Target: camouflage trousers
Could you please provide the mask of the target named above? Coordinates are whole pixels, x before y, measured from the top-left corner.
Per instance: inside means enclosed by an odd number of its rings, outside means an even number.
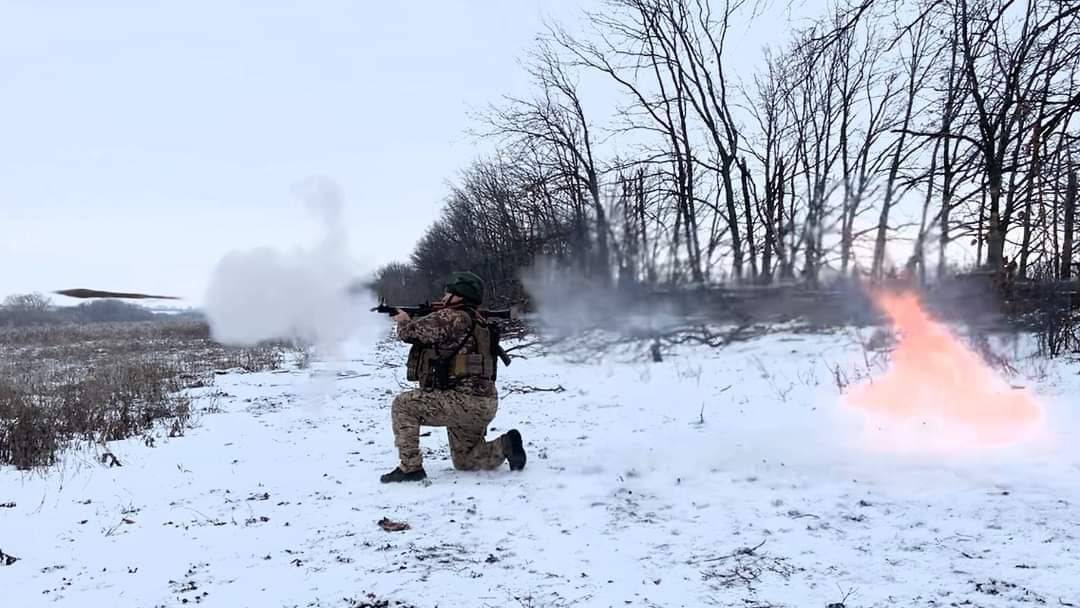
[[[418,470],[423,465],[419,445],[420,426],[446,427],[453,466],[460,470],[488,470],[497,468],[506,460],[500,440],[486,441],[485,437],[490,423],[496,415],[498,404],[498,396],[480,396],[453,390],[411,390],[400,394],[393,400],[391,412],[395,444],[399,452],[400,468],[406,472]]]

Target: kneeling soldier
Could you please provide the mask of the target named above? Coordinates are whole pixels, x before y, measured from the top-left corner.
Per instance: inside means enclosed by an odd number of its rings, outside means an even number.
[[[394,316],[399,339],[412,345],[408,363],[408,378],[419,382],[421,388],[400,393],[392,403],[392,425],[400,460],[398,468],[380,477],[382,482],[417,481],[426,478],[419,447],[419,426],[446,426],[453,465],[458,470],[492,470],[508,460],[511,470],[520,470],[525,466],[526,457],[521,436],[517,430],[511,430],[492,441],[485,440],[488,426],[497,413],[498,397],[495,386],[496,366],[492,336],[487,322],[477,310],[483,300],[484,285],[480,277],[468,272],[451,273],[439,310],[414,320],[407,313],[400,311]]]

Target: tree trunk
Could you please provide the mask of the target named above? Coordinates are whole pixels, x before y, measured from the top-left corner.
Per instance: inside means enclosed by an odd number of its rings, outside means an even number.
[[[730,234],[732,251],[732,270],[734,278],[738,281],[742,279],[743,269],[743,246],[740,236],[737,210],[734,189],[731,178],[731,173],[734,158],[728,157],[724,159],[721,178],[723,182]]]
[[[925,247],[925,239],[927,231],[927,219],[934,192],[934,175],[936,174],[938,158],[937,153],[941,143],[940,139],[935,142],[931,158],[931,164],[927,182],[926,195],[922,208],[919,230],[913,253],[913,261],[917,268],[919,284],[924,286],[926,282]]]
[[[774,237],[776,242],[777,259],[780,266],[780,273],[781,279],[790,279],[793,273],[788,261],[788,257],[785,238],[787,234],[785,227],[785,214],[784,205],[785,193],[784,164],[782,159],[778,159],[776,173],[775,196],[775,209],[776,229]]]
[[[596,217],[596,248],[592,272],[592,276],[606,286],[610,283],[611,276],[610,267],[610,256],[608,240],[608,223],[606,212],[600,199],[597,177],[593,174],[589,174],[589,189]]]
[[[747,247],[747,254],[750,261],[750,276],[751,282],[756,282],[758,273],[757,264],[757,255],[756,242],[754,236],[754,226],[749,185],[749,171],[744,158],[740,166],[740,171],[742,190],[744,202],[744,211],[746,226],[746,231],[745,236]]]
[[[763,223],[765,228],[765,242],[762,248],[761,279],[763,283],[771,283],[772,277],[772,259],[773,253],[780,245],[777,240],[776,208],[775,191],[773,180],[766,166],[764,191],[765,189],[765,210]]]
[[[1077,175],[1075,171],[1070,171],[1068,175],[1068,182],[1065,200],[1064,216],[1064,238],[1062,248],[1062,255],[1061,276],[1063,280],[1069,280],[1071,276],[1073,253],[1073,246],[1075,219],[1075,210],[1077,195]]]
[[[937,280],[941,280],[947,275],[947,249],[950,238],[949,228],[950,214],[950,198],[949,193],[943,192],[942,202],[941,206],[939,228],[939,250],[938,269]]]
[[[906,139],[906,133],[912,116],[912,106],[915,101],[913,96],[909,98],[901,133],[891,163],[887,179],[885,196],[882,205],[876,235],[872,266],[872,276],[877,279],[882,278],[887,241],[890,213],[894,200],[897,180]]]
[[[646,211],[645,182],[644,170],[639,170],[635,184],[634,196],[635,200],[638,225],[640,232],[640,240],[643,263],[646,268],[646,280],[649,285],[654,285],[657,279],[655,265],[656,257],[650,250],[649,244]]]
[[[1035,123],[1033,135],[1030,144],[1032,157],[1028,175],[1027,186],[1028,190],[1023,214],[1022,227],[1022,240],[1019,267],[1019,277],[1026,277],[1031,247],[1032,227],[1035,198],[1038,194],[1037,184],[1040,166],[1040,152],[1041,146],[1038,135],[1041,121],[1041,119]]]
[[[988,175],[989,179],[989,215],[987,221],[986,241],[987,245],[987,266],[995,271],[1003,268],[1005,236],[1005,231],[1001,217],[1000,208],[1002,175],[998,167],[989,167]]]
[[[942,193],[939,229],[939,253],[937,281],[943,280],[947,273],[947,250],[950,239],[950,216],[952,207],[954,163],[953,153],[950,148],[960,145],[947,135],[952,131],[954,106],[958,92],[957,79],[957,58],[958,42],[954,31],[949,37],[950,63],[945,101],[942,113],[942,133],[946,135],[942,143]]]
[[[983,253],[985,240],[985,234],[984,229],[986,210],[986,200],[987,196],[985,188],[981,192],[981,198],[976,235],[976,243],[977,247],[976,258],[976,267],[981,267],[983,264]]]

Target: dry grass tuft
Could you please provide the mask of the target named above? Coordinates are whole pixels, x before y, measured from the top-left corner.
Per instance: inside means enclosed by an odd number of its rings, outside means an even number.
[[[265,371],[281,368],[293,347],[284,343],[272,343],[249,348],[228,348],[212,341],[206,323],[188,320],[159,321],[58,325],[0,329],[0,463],[26,469],[53,464],[62,450],[77,444],[95,444],[141,436],[151,445],[156,427],[173,437],[182,436],[192,420],[191,400],[184,390],[211,386],[219,370]]]

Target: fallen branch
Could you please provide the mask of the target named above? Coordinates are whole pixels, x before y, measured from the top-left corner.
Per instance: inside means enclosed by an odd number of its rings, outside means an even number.
[[[767,540],[763,540],[757,545],[753,547],[742,547],[728,554],[720,556],[698,560],[697,561],[689,560],[688,564],[706,563],[725,560],[734,557],[741,555],[752,555],[759,549],[766,544]]]
[[[747,341],[765,334],[767,330],[760,328],[752,330],[751,325],[743,324],[723,333],[715,333],[705,326],[700,326],[696,328],[679,328],[662,335],[657,335],[655,340],[664,342],[667,346],[675,346],[690,343],[694,343],[715,348],[722,347],[734,342]]]
[[[544,343],[538,340],[533,341],[521,344],[515,345],[511,347],[503,349],[505,353],[509,353],[518,350],[534,346],[543,345]]]
[[[712,566],[701,572],[702,580],[709,581],[711,587],[729,588],[739,585],[744,585],[752,591],[763,575],[768,573],[777,575],[786,580],[800,569],[791,564],[787,558],[770,556],[766,553],[756,553],[754,549],[743,549],[727,557],[734,557],[733,561],[722,569],[718,566]]]
[[[554,387],[548,388],[524,385],[522,386],[511,386],[506,388],[506,393],[514,393],[525,394],[535,392],[549,392],[560,393],[566,390],[561,384]]]
[[[335,380],[338,381],[353,379],[363,377],[368,377],[372,374],[364,373],[355,373],[353,374],[344,375],[335,377]]]

